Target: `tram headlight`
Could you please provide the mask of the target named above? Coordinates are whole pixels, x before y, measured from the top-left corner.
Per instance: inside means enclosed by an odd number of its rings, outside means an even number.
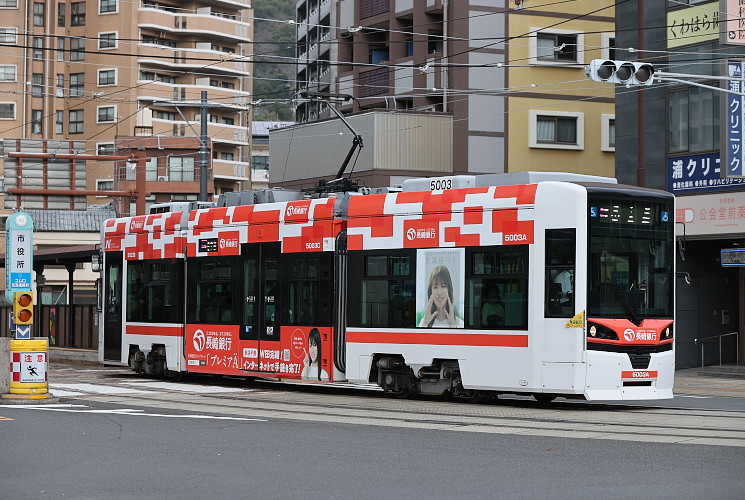
[[[662,334],[661,336],[661,340],[668,340],[673,338],[673,330],[672,325],[670,325],[664,329]]]
[[[588,323],[588,336],[594,339],[615,340],[619,340],[618,336],[615,331],[609,328],[599,324],[593,323]]]

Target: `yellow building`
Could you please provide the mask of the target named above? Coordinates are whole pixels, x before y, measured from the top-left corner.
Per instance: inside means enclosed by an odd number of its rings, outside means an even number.
[[[585,74],[585,68],[592,59],[613,58],[615,17],[614,2],[606,0],[600,2],[587,0],[563,3],[559,6],[533,7],[533,2],[525,2],[525,9],[513,11],[509,17],[509,70],[507,74],[507,87],[511,93],[507,108],[509,140],[508,163],[510,172],[533,170],[546,171],[564,171],[615,177],[615,90],[612,85],[593,83]]]

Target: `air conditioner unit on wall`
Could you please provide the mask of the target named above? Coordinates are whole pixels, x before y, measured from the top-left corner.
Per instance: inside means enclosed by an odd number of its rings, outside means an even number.
[[[158,176],[158,181],[164,181],[164,182],[169,180],[169,177],[167,176]]]

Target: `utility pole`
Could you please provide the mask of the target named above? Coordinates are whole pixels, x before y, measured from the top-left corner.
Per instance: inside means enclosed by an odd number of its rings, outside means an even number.
[[[201,120],[200,151],[200,188],[199,201],[207,201],[208,191],[209,161],[209,148],[207,147],[208,135],[208,95],[207,91],[201,91]]]

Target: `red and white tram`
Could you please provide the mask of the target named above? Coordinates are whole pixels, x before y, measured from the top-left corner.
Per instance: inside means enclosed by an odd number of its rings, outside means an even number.
[[[99,361],[128,364],[138,372],[173,375],[189,372],[325,382],[375,383],[394,393],[450,394],[464,398],[503,393],[531,394],[541,401],[561,396],[591,400],[634,400],[672,398],[674,372],[674,199],[671,193],[616,184],[609,179],[576,174],[524,173],[408,180],[401,188],[308,197],[306,193],[274,189],[226,194],[213,208],[200,208],[178,203],[153,207],[152,214],[108,220],[101,232],[104,261],[104,297],[99,346]]]

